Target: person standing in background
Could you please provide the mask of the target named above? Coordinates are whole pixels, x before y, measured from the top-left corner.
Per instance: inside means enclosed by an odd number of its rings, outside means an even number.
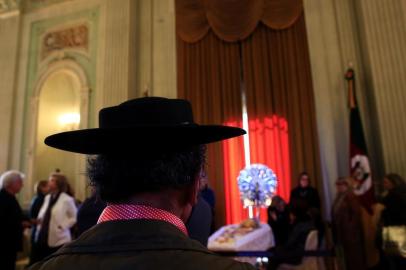
[[[77,209],[73,198],[66,193],[67,189],[67,180],[64,174],[57,173],[51,173],[48,183],[50,194],[46,195],[44,202],[39,212],[37,230],[35,238],[38,249],[38,255],[33,259],[33,263],[39,261],[55,252],[64,244],[69,243],[72,239],[70,228],[76,223],[77,213]]]
[[[279,196],[273,196],[271,205],[267,208],[268,216],[268,223],[272,230],[275,240],[276,246],[280,246],[286,243],[289,235],[290,228],[289,212],[287,208],[287,205],[283,198]]]
[[[305,250],[306,241],[310,232],[315,229],[315,227],[312,219],[307,212],[306,205],[299,203],[295,203],[289,206],[289,220],[291,228],[286,241],[283,245],[276,246],[270,250],[274,253],[274,257],[270,261],[268,269],[272,270],[277,269],[280,264],[298,265],[302,262],[303,254]]]
[[[22,250],[23,228],[23,216],[21,208],[15,196],[20,192],[23,186],[23,180],[25,177],[23,173],[15,170],[11,170],[3,173],[0,178],[0,231],[2,234],[0,242],[0,270],[14,270],[15,268],[17,252]]]
[[[299,175],[298,180],[298,186],[291,191],[290,200],[291,203],[295,201],[302,201],[299,203],[305,203],[309,209],[316,208],[316,209],[320,209],[320,198],[317,189],[316,189],[310,185],[310,180],[309,176],[307,172],[303,172]]]
[[[356,196],[353,192],[353,187],[355,184],[351,177],[341,177],[336,182],[337,194],[333,204],[332,217],[333,234],[335,242],[337,245],[337,258],[342,260],[340,264],[347,270],[351,270],[366,269],[366,259],[364,241],[363,236],[364,236],[361,212],[362,211],[361,206]]]
[[[399,175],[394,173],[386,174],[384,178],[383,185],[385,190],[385,194],[381,200],[381,202],[385,207],[381,214],[381,225],[384,227],[389,227],[393,226],[400,227],[406,227],[406,183],[404,179]],[[388,269],[406,269],[406,258],[398,255],[391,254],[387,257],[390,268]],[[382,236],[382,229],[380,232],[380,236]],[[382,241],[380,238],[378,242]]]
[[[382,212],[382,220],[384,226],[401,225],[406,225],[406,183],[402,177],[397,174],[392,173],[385,175],[383,184],[386,194],[381,201],[385,208]]]
[[[203,246],[207,246],[208,240],[210,235],[212,220],[212,213],[209,204],[200,196],[199,196],[196,204],[193,208],[190,216],[188,220],[185,224],[190,238],[199,241]]]
[[[316,227],[318,232],[318,236],[319,246],[321,245],[324,240],[324,224],[322,219],[320,207],[321,207],[320,198],[317,189],[310,185],[310,178],[307,172],[302,172],[298,178],[298,186],[291,191],[290,200],[290,205],[295,204],[302,205],[304,209],[308,209],[308,213],[312,219]]]
[[[92,226],[96,225],[99,218],[104,209],[108,205],[97,195],[95,187],[91,187],[91,196],[84,201],[81,205],[78,210],[77,217],[77,238],[84,232],[91,228]]]
[[[29,213],[30,217],[30,219],[36,219],[44,201],[45,196],[47,195],[49,191],[48,182],[47,180],[40,180],[35,186],[36,193],[31,202]]]
[[[207,203],[210,207],[211,211],[211,217],[210,234],[212,234],[215,230],[215,206],[216,200],[214,190],[209,187],[209,183],[207,174],[205,169],[202,169],[200,177],[201,177],[200,184],[200,189],[199,196],[203,198]]]
[[[37,250],[35,239],[36,231],[37,220],[38,214],[41,208],[45,198],[49,191],[48,182],[47,180],[40,180],[36,185],[36,194],[33,199],[32,199],[30,208],[29,213],[30,220],[33,225],[32,224],[31,237],[31,247],[30,260],[29,265],[33,264],[33,260],[36,256]]]

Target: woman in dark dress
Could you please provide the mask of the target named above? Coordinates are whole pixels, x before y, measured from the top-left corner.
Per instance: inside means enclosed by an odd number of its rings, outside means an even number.
[[[291,204],[292,202],[296,203],[296,201],[300,201],[300,204],[305,203],[309,209],[313,208],[320,209],[320,200],[319,195],[316,189],[310,185],[310,180],[309,176],[307,172],[303,172],[299,175],[298,180],[298,186],[291,191],[290,200]]]
[[[308,209],[307,212],[312,219],[317,230],[318,234],[319,245],[321,245],[324,240],[324,224],[321,216],[320,205],[321,207],[320,198],[317,189],[310,185],[310,178],[307,172],[303,172],[299,174],[297,187],[291,191],[290,200],[290,204],[301,205],[304,209]]]

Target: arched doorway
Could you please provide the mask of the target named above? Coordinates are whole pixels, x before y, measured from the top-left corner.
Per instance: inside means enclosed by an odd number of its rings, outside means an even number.
[[[42,87],[40,92],[39,101],[37,126],[36,143],[36,147],[34,157],[35,163],[33,176],[36,181],[48,178],[50,172],[59,169],[63,173],[67,175],[71,185],[74,185],[73,180],[75,177],[76,166],[75,155],[72,153],[60,151],[47,146],[43,143],[46,136],[54,133],[78,129],[80,122],[80,84],[78,78],[72,74],[62,71],[58,71],[48,76]]]
[[[31,179],[32,186],[40,180],[48,178],[50,173],[58,169],[67,176],[76,198],[83,200],[86,194],[86,181],[84,173],[85,169],[85,158],[83,155],[62,151],[49,147],[44,144],[44,139],[49,135],[60,132],[73,130],[88,127],[88,113],[89,89],[87,86],[87,79],[83,70],[75,61],[61,61],[48,67],[42,74],[37,82],[32,99],[31,130],[30,135],[31,137],[28,174]]]

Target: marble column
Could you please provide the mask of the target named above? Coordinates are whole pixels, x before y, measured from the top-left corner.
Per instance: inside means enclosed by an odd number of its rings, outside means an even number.
[[[139,95],[161,96],[173,98],[177,96],[176,79],[176,45],[174,0],[139,0],[138,19],[138,30],[137,69],[137,87]]]
[[[128,0],[123,0],[119,2],[112,0],[107,0],[105,4],[105,20],[103,23],[104,31],[103,35],[104,41],[104,46],[102,49],[104,56],[102,85],[99,93],[95,93],[102,96],[97,98],[98,101],[97,108],[118,104],[132,97],[136,97],[135,88],[136,71],[134,63],[135,61],[135,52],[136,48],[135,43],[136,28],[135,17],[137,6],[136,1]]]

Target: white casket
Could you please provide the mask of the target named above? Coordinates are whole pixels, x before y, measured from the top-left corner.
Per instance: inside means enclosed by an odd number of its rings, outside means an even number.
[[[214,251],[265,251],[267,250],[275,245],[273,233],[271,227],[267,224],[261,222],[257,228],[247,227],[241,226],[241,224],[234,224],[221,227],[219,230],[209,237],[208,244],[208,249]]]

